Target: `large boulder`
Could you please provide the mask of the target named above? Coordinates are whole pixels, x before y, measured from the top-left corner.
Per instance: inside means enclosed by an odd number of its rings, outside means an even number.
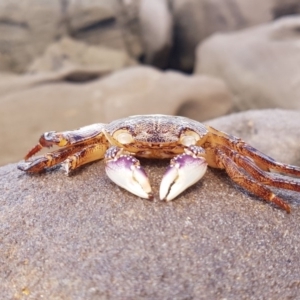
[[[296,14],[300,12],[298,0],[234,0],[236,1],[228,0],[172,0],[171,3],[175,32],[174,30],[174,46],[171,59],[171,65],[182,70],[190,71],[194,69],[195,59],[195,50],[198,44],[208,37],[215,33],[222,32],[230,32],[257,25],[270,21],[277,17],[289,14]]]
[[[299,193],[284,191],[279,193],[294,207],[290,215],[261,200],[246,193],[243,189],[237,188],[223,171],[209,169],[203,179],[172,202],[157,201],[158,186],[168,162],[158,161],[150,162],[143,159],[142,163],[150,176],[155,195],[154,202],[140,199],[119,188],[106,177],[103,162],[94,163],[82,168],[72,176],[66,177],[61,170],[56,169],[40,175],[30,176],[19,171],[14,163],[0,168],[0,261],[1,295],[2,299],[23,298],[36,299],[42,297],[52,299],[242,299],[296,299],[300,293],[298,284],[300,260],[297,246],[300,242],[300,210]],[[283,150],[277,157],[293,163],[295,153],[300,151],[299,139],[300,113],[277,110],[247,112],[210,122],[214,126],[233,133],[237,133],[258,148],[266,147],[266,154],[272,154],[276,146]]]
[[[222,79],[227,83],[234,95],[235,105],[235,110],[242,110],[254,108],[273,108],[277,107],[289,109],[300,109],[300,71],[299,67],[300,63],[300,56],[299,47],[300,35],[299,31],[300,21],[300,16],[286,17],[273,22],[237,32],[228,34],[217,34],[208,39],[197,48],[197,61],[195,73],[216,76]]]
[[[150,67],[133,67],[113,73],[109,76],[83,82],[79,84],[74,84],[74,80],[91,76],[100,76],[101,72],[105,73],[106,69],[102,70],[98,68],[94,73],[85,68],[66,70],[56,73],[27,76],[12,78],[8,78],[0,83],[0,134],[6,146],[0,148],[0,164],[11,162],[22,156],[37,140],[41,133],[51,130],[60,130],[75,129],[81,126],[101,122],[109,122],[115,119],[135,114],[161,113],[166,114],[182,114],[202,121],[228,113],[231,109],[232,103],[231,96],[223,82],[215,78],[204,76],[188,76],[174,71],[162,72]]]

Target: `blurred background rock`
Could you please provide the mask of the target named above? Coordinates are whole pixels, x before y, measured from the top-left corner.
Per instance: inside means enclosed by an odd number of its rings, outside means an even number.
[[[52,130],[66,130],[96,122],[106,122],[133,114],[159,113],[184,115],[200,121],[204,121],[241,110],[263,108],[280,108],[300,110],[300,0],[294,0],[91,0],[87,1],[79,0],[0,0],[0,165],[20,160],[29,148],[33,146],[42,132]]]

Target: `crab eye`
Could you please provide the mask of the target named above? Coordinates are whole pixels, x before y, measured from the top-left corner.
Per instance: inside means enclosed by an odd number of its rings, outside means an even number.
[[[119,143],[124,144],[128,144],[132,142],[133,142],[133,138],[131,134],[127,131],[123,130],[118,130],[120,131],[116,131],[113,135],[114,139],[116,139]]]
[[[180,138],[180,141],[182,145],[187,146],[195,145],[199,139],[199,135],[194,132],[190,131],[187,131],[189,132],[185,132]]]

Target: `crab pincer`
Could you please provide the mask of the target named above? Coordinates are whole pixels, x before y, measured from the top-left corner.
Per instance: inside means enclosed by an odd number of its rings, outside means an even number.
[[[149,180],[147,175],[144,169],[140,165],[139,159],[137,159],[128,152],[124,151],[123,149],[115,146],[111,146],[106,152],[105,157],[106,167],[105,169],[108,177],[119,186],[140,197],[152,200],[153,196]]]
[[[167,169],[163,177],[160,187],[160,199],[168,201],[172,200],[189,187],[194,184],[202,178],[205,173],[207,168],[207,162],[203,157],[199,156],[205,152],[201,147],[192,146],[187,148],[184,153],[176,156],[171,160],[170,165]]]

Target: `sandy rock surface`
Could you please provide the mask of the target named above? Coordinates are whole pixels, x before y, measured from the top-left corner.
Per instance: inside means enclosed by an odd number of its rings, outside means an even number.
[[[93,71],[83,68],[63,71],[54,74],[17,77],[13,81],[10,77],[0,85],[0,134],[2,138],[0,142],[0,164],[17,161],[35,144],[42,133],[51,130],[70,130],[87,125],[100,122],[106,123],[116,119],[136,114],[160,113],[173,115],[180,114],[199,120],[205,120],[225,114],[230,111],[232,103],[231,96],[223,82],[215,78],[204,76],[189,76],[176,72],[162,72],[150,67],[134,67],[122,70],[105,77],[76,84],[68,79],[75,78],[101,75],[101,67]],[[111,69],[103,68],[102,73]]]
[[[280,195],[288,201],[293,209],[290,215],[260,200],[234,185],[223,171],[209,169],[202,180],[171,203],[161,202],[156,198],[154,202],[139,199],[113,184],[105,175],[103,162],[95,162],[83,168],[67,178],[59,168],[37,176],[29,176],[16,169],[16,164],[0,167],[0,240],[0,260],[1,296],[5,299],[19,298],[36,299],[42,297],[46,299],[220,299],[296,299],[299,294],[300,261],[298,252],[300,223],[300,206],[299,193],[281,190]],[[211,121],[211,125],[239,135],[255,146],[279,159],[292,163],[299,162],[300,114],[296,112],[277,110],[247,112]],[[155,196],[167,162],[142,160],[151,180]]]
[[[266,108],[300,109],[300,73],[299,69],[300,61],[299,43],[300,39],[299,29],[300,23],[300,18],[298,15],[283,18],[268,24],[262,25],[237,32],[228,34],[218,34],[206,40],[203,44],[198,47],[197,53],[196,74],[206,74],[220,77],[227,83],[234,95],[235,109],[240,110]]]

